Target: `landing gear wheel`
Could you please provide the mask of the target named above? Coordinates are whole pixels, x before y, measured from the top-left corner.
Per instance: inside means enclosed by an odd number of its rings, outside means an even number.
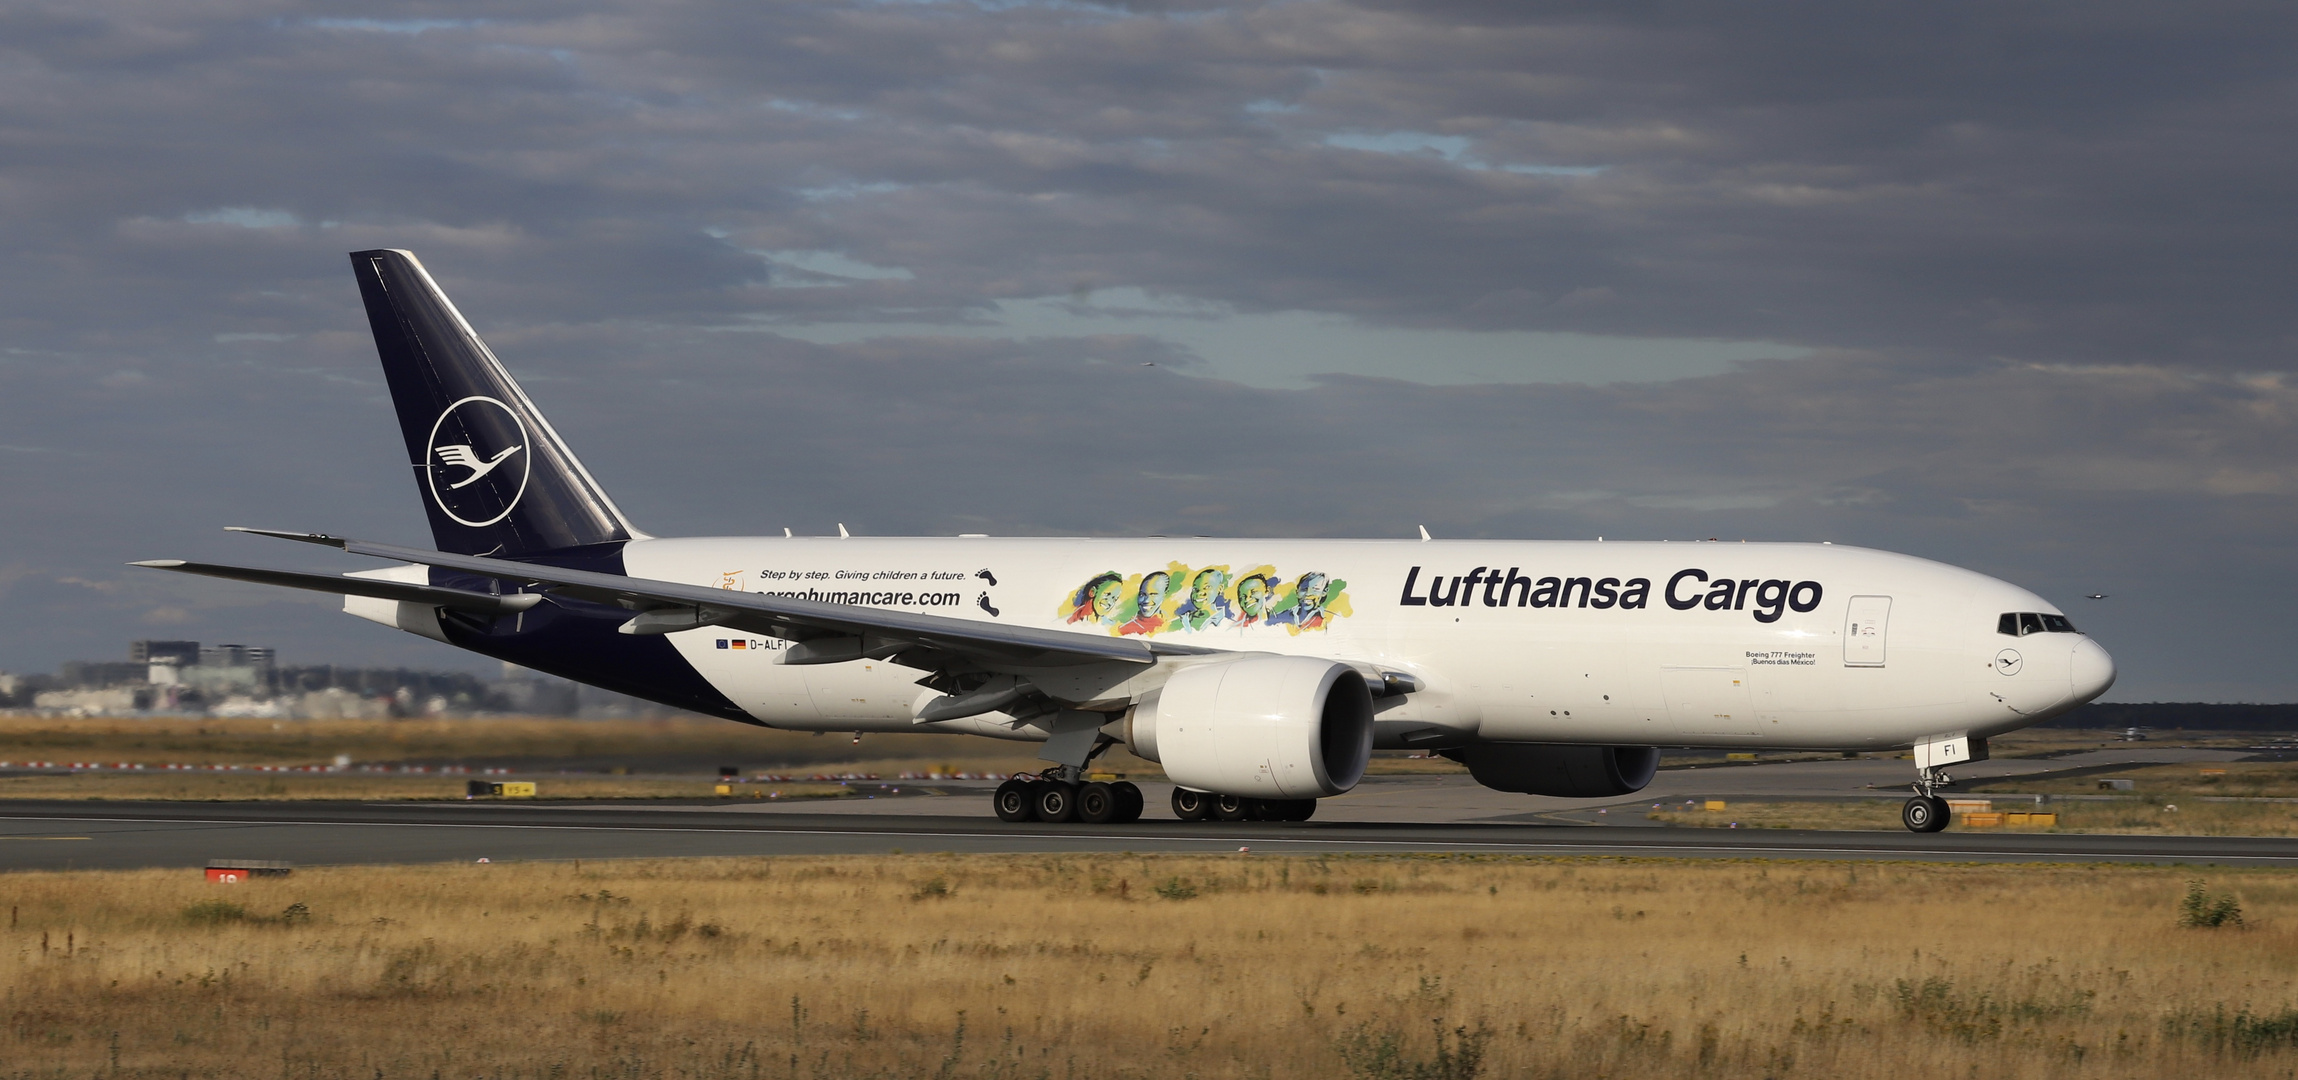
[[[1104,825],[1120,819],[1124,806],[1123,801],[1114,791],[1110,784],[1099,782],[1089,782],[1076,790],[1075,809],[1077,821],[1091,825]]]
[[[1226,822],[1235,822],[1259,819],[1260,801],[1252,798],[1227,795],[1218,795],[1212,799],[1212,815],[1215,819]]]
[[[1129,781],[1121,781],[1111,785],[1111,789],[1119,804],[1120,809],[1115,821],[1121,823],[1127,823],[1139,821],[1145,809],[1145,799],[1139,787]]]
[[[1171,804],[1174,815],[1182,821],[1191,822],[1205,821],[1212,814],[1214,797],[1208,793],[1177,787],[1172,792]]]
[[[1009,779],[1000,785],[993,795],[993,808],[999,820],[1010,823],[1032,820],[1034,813],[1032,793],[1029,782]]]
[[[1906,828],[1915,833],[1934,833],[1946,829],[1951,814],[1945,800],[1934,796],[1917,796],[1909,799],[1902,807],[1902,820]]]
[[[1295,800],[1264,800],[1261,820],[1297,822],[1308,820],[1315,812],[1318,800],[1310,799],[1299,799]]]
[[[1075,818],[1077,808],[1076,789],[1068,784],[1056,781],[1039,781],[1033,804],[1035,816],[1039,822],[1059,825]]]

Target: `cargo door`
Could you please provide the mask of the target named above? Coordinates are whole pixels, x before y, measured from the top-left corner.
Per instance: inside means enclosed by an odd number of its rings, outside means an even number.
[[[1852,596],[1848,606],[1847,622],[1844,637],[1845,667],[1885,667],[1888,622],[1891,603],[1890,596]]]
[[[1662,669],[1662,688],[1670,716],[1679,734],[1687,736],[1716,735],[1750,736],[1758,733],[1745,669],[1738,667],[1667,667]]]

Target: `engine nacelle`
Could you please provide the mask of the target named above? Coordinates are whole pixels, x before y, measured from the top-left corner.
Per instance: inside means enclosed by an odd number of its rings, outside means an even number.
[[[1502,791],[1570,798],[1597,798],[1631,794],[1647,786],[1655,776],[1661,754],[1657,747],[1631,747],[1512,743],[1477,743],[1441,752],[1468,767],[1474,779],[1483,786]]]
[[[1162,764],[1168,777],[1180,786],[1227,795],[1283,799],[1314,798],[1348,792],[1361,778],[1370,759],[1374,710],[1364,677],[1351,666],[1311,657],[1260,656],[1184,669],[1133,707],[1124,723],[1124,737],[1134,754]]]

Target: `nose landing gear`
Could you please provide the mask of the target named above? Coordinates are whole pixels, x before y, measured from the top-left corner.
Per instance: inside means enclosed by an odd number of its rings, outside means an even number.
[[[1986,761],[1989,757],[1987,738],[1963,733],[1946,733],[1915,740],[1912,749],[1919,776],[1913,785],[1916,796],[1903,805],[1902,822],[1911,831],[1919,833],[1939,832],[1948,826],[1950,814],[1947,802],[1937,796],[1937,789],[1953,782],[1944,770],[1947,766]]]
[[[1931,833],[1943,830],[1949,822],[1949,809],[1944,799],[1935,796],[1919,795],[1908,800],[1902,807],[1902,822],[1910,831],[1918,833]]]
[[[1922,767],[1914,787],[1917,794],[1902,806],[1902,824],[1913,833],[1934,833],[1944,830],[1950,822],[1950,811],[1946,801],[1935,794],[1937,787],[1952,783],[1952,778],[1935,766]]]

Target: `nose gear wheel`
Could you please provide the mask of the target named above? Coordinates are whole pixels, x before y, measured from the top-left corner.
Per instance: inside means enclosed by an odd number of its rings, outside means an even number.
[[[1918,833],[1936,833],[1946,828],[1950,818],[1950,811],[1945,799],[1930,795],[1920,795],[1907,800],[1902,809],[1902,822],[1910,831]]]

